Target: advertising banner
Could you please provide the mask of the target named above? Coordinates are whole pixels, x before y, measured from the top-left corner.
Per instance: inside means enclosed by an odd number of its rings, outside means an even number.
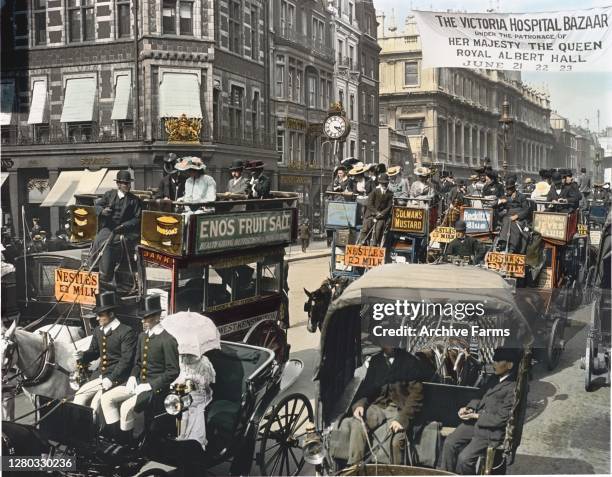
[[[444,67],[528,71],[612,71],[612,63],[609,59],[612,52],[612,6],[585,10],[531,13],[477,13],[414,11],[421,40],[423,56],[422,67]]]
[[[149,211],[143,211],[141,223],[141,244],[156,250],[173,255],[181,255],[183,247],[183,239],[184,219],[181,214],[174,214],[165,212]]]
[[[507,276],[518,278],[524,278],[525,274],[525,255],[497,252],[488,252],[485,259],[487,268],[493,270],[501,272]]]
[[[400,207],[393,207],[392,212],[391,230],[411,234],[424,234],[425,232],[427,213],[427,209],[422,208]]]
[[[456,237],[456,232],[455,228],[451,227],[438,227],[430,233],[430,239],[432,242],[445,243],[449,243],[453,241]]]
[[[215,250],[230,249],[240,247],[269,245],[291,241],[292,233],[292,212],[288,210],[279,210],[277,211],[253,212],[215,216],[211,215],[202,215],[197,217],[196,242],[196,254]]]
[[[57,301],[91,305],[96,305],[95,296],[99,291],[99,281],[97,272],[89,272],[63,268],[57,268],[55,271],[55,297]]]
[[[347,245],[344,256],[344,265],[365,268],[369,268],[380,265],[384,263],[386,249],[381,247],[377,247],[358,245]]]
[[[557,240],[564,241],[566,237],[568,215],[563,213],[541,212],[535,212],[534,217],[533,226],[534,230],[542,235],[542,237]]]
[[[486,233],[492,230],[493,220],[493,213],[492,209],[484,209],[467,207],[462,209],[462,217],[466,224],[466,233]]]

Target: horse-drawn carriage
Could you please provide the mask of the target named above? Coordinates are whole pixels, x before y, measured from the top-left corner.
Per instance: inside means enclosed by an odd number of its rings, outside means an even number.
[[[519,355],[512,407],[505,428],[503,442],[489,447],[477,464],[477,473],[503,473],[512,462],[520,442],[525,414],[533,338],[527,321],[515,301],[512,287],[501,277],[490,271],[473,267],[458,267],[447,264],[389,264],[375,268],[349,285],[339,297],[331,303],[323,321],[320,348],[320,360],[315,379],[319,382],[315,410],[316,427],[310,429],[304,443],[305,460],[315,465],[318,473],[331,474],[338,472],[346,464],[346,456],[338,452],[339,444],[347,443],[340,426],[344,418],[353,419],[348,411],[355,400],[355,395],[368,369],[369,357],[377,351],[375,327],[381,323],[372,312],[376,304],[411,303],[482,303],[484,312],[481,316],[464,317],[420,314],[414,318],[394,316],[398,331],[407,327],[417,330],[426,329],[430,332],[396,334],[396,347],[428,357],[435,372],[424,383],[423,407],[411,425],[421,428],[420,432],[409,437],[404,461],[390,466],[390,456],[384,449],[392,433],[381,434],[375,429],[365,429],[369,442],[364,463],[343,471],[343,475],[422,475],[440,473],[434,469],[439,463],[439,444],[459,423],[458,411],[470,400],[482,396],[482,386],[490,376],[494,349],[503,346],[514,348]],[[442,337],[434,331],[446,328],[467,329],[477,325],[479,332],[468,331],[467,337]]]
[[[585,355],[582,361],[582,366],[585,371],[585,391],[591,391],[595,382],[603,378],[604,383],[610,384],[611,355],[612,345],[611,321],[610,317],[612,312],[611,282],[612,232],[612,214],[609,213],[603,227],[597,259],[593,265],[589,285],[594,300],[592,304],[590,320],[588,329]]]

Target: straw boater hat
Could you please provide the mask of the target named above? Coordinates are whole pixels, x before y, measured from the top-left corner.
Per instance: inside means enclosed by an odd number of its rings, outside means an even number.
[[[430,174],[430,169],[426,167],[422,166],[416,166],[414,170],[414,174],[417,176],[426,176]]]
[[[205,170],[206,166],[199,157],[192,156],[184,157],[175,165],[176,169],[180,171],[195,170]]]
[[[391,166],[387,171],[387,173],[389,177],[393,177],[399,174],[401,170],[401,167],[399,166]]]
[[[364,173],[367,169],[368,170],[365,166],[356,164],[348,173],[349,175],[354,176],[360,175]]]
[[[475,174],[472,174],[469,178],[470,181],[477,181],[479,180],[479,176]]]
[[[530,177],[526,177],[528,178],[525,178],[524,183],[527,184],[532,184],[533,182],[533,181]]]

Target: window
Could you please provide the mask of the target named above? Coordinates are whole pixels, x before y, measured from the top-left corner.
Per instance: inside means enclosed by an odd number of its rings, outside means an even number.
[[[326,97],[327,89],[326,87],[326,83],[325,79],[321,78],[319,82],[319,87],[320,103],[321,109],[327,109],[328,105]]]
[[[414,119],[400,119],[399,123],[400,125],[400,129],[404,131],[408,135],[420,135],[422,132],[424,119],[420,118]]]
[[[36,143],[47,143],[49,140],[49,124],[35,124],[34,127],[34,139]]]
[[[162,34],[176,34],[176,4],[175,0],[163,0],[162,21]]]
[[[129,140],[134,139],[134,126],[132,120],[121,120],[117,122],[117,137],[123,140]]]
[[[342,4],[343,0],[337,0],[337,12],[338,16],[341,16],[342,14]]]
[[[343,58],[343,54],[344,44],[342,40],[338,40],[337,42],[338,46],[338,61],[339,65],[342,65]]]
[[[285,72],[284,57],[282,56],[277,56],[276,71],[276,88],[275,93],[278,98],[284,98],[284,76]]]
[[[241,53],[241,3],[237,1],[233,0],[230,3],[229,28],[229,50],[236,53]]]
[[[309,74],[308,79],[308,107],[313,108],[317,107],[316,106],[316,77]]]
[[[34,45],[42,45],[46,44],[46,24],[47,20],[46,15],[46,0],[34,0],[33,4],[34,12],[33,10],[34,26]]]
[[[295,31],[296,19],[296,10],[294,5],[284,0],[281,0],[281,13],[280,17],[281,25],[281,33],[286,35]]]
[[[368,121],[370,124],[374,124],[374,120],[375,100],[374,95],[370,95],[368,105]]]
[[[302,65],[300,64],[299,63],[298,68],[296,75],[296,88],[295,101],[302,103],[303,101],[302,96],[303,72],[301,69]]]
[[[349,156],[351,157],[355,157],[356,142],[353,140],[351,140],[350,143],[350,152]]]
[[[361,60],[360,64],[361,74],[365,75],[366,69],[366,58],[365,53],[362,53],[361,56]]]
[[[119,38],[130,37],[130,0],[116,0],[117,14],[117,37]]]
[[[243,111],[244,93],[244,89],[238,86],[232,85],[231,90],[229,109],[229,122],[232,136],[234,137],[241,138],[243,130]]]
[[[278,128],[277,133],[276,151],[280,154],[280,158],[279,162],[283,163],[285,162],[284,147],[284,142],[285,134],[284,130]]]
[[[252,116],[251,121],[254,141],[257,139],[259,131],[259,108],[260,96],[258,91],[254,91],[252,104],[251,111]]]
[[[418,62],[414,61],[409,62],[405,62],[405,80],[404,84],[407,86],[416,86],[419,84],[418,69]]]
[[[324,43],[324,31],[325,25],[323,21],[317,17],[313,17],[313,30],[312,32],[313,40],[317,46],[321,47]]]
[[[362,139],[361,152],[361,156],[360,158],[362,162],[366,162],[366,145],[367,141],[364,139],[363,141]]]
[[[81,142],[90,142],[93,136],[92,131],[92,123],[68,123],[68,137],[71,141],[76,143]]]
[[[94,0],[68,0],[68,19],[69,41],[72,42],[91,41],[95,39],[95,28],[94,5]]]
[[[454,94],[458,96],[462,96],[462,80],[459,74],[455,73],[454,78]]]
[[[288,72],[288,99],[293,101],[294,97],[294,83],[295,67],[291,65],[292,60],[290,60],[290,64]]]
[[[257,7],[253,6],[251,8],[251,28],[250,32],[251,36],[251,59],[255,60],[259,60],[258,34],[259,24],[259,20],[258,11]]]
[[[338,99],[342,106],[344,107],[344,91],[341,89],[339,89],[338,94]]]
[[[289,148],[288,155],[290,164],[291,163],[293,163],[295,159],[294,153],[295,149],[295,136],[296,136],[295,132],[290,132],[289,135]]]
[[[349,116],[350,120],[355,120],[355,96],[354,94],[350,94],[349,105]]]
[[[369,61],[370,73],[370,78],[375,78],[375,57],[372,57],[370,63]]]
[[[193,10],[193,2],[189,1],[181,1],[179,8],[179,19],[180,35],[193,35],[193,22],[192,18]]]
[[[349,7],[348,11],[349,19],[349,23],[353,24],[355,6],[353,2],[349,2]]]
[[[349,66],[351,71],[353,70],[354,60],[354,47],[353,45],[349,45],[349,58],[348,56]]]

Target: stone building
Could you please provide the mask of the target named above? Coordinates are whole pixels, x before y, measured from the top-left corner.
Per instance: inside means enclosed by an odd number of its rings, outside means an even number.
[[[550,168],[570,168],[575,170],[578,166],[577,155],[577,145],[576,136],[572,130],[568,119],[561,116],[557,112],[552,112],[550,121],[555,139],[552,161],[548,164]]]
[[[397,131],[382,123],[379,127],[379,161],[387,166],[400,166],[410,175],[414,164],[413,155],[408,138],[402,131]]]
[[[269,171],[275,176],[277,156],[274,146],[275,133],[269,118],[272,110],[269,98],[269,2],[262,0],[96,0],[7,0],[2,6],[2,135],[3,171],[9,173],[2,190],[9,189],[10,203],[3,202],[3,215],[11,214],[16,224],[21,204],[26,206],[26,217],[39,216],[46,230],[57,231],[62,210],[73,191],[94,192],[100,189],[95,180],[112,187],[115,169],[130,167],[134,172],[136,189],[156,187],[161,176],[160,161],[170,151],[180,156],[193,154],[203,157],[220,190],[224,190],[228,175],[227,168],[232,159],[264,160]],[[195,129],[189,142],[170,143],[165,123],[184,115]],[[54,184],[57,198],[46,202],[51,207],[39,207]],[[74,174],[89,167],[92,173]]]
[[[507,170],[522,175],[533,175],[552,161],[554,138],[549,122],[550,111],[549,98],[522,83],[518,74],[498,71],[443,68],[421,68],[422,55],[419,37],[413,17],[408,17],[404,32],[384,30],[379,34],[380,54],[380,116],[384,123],[407,134],[417,162],[438,162],[459,177],[466,177],[488,157],[496,168],[502,169],[504,157],[504,140],[499,121],[504,100],[508,100],[513,121],[508,134]]]

